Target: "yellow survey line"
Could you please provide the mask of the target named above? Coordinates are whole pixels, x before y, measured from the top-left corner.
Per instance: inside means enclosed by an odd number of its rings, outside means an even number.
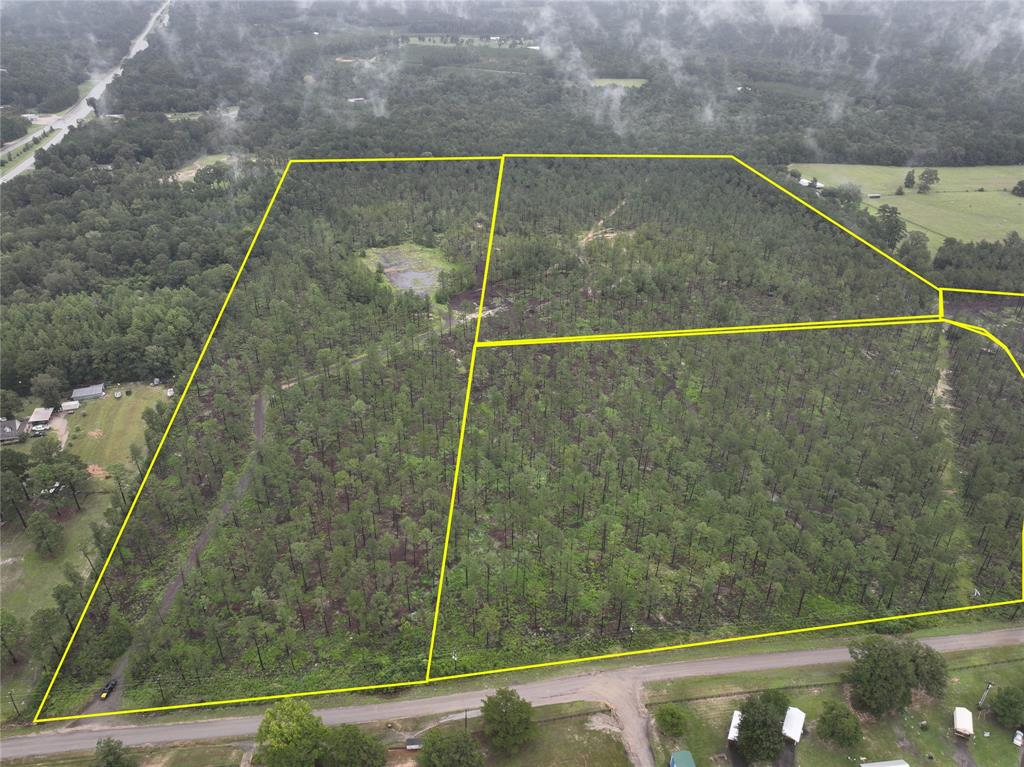
[[[491,257],[505,161],[502,156],[499,166],[492,211],[492,215],[480,294],[474,340],[470,361],[456,458],[452,482],[452,487],[449,511],[446,526],[441,565],[438,581],[436,601],[425,677],[424,681],[430,681],[438,624],[454,511],[457,495],[459,474],[471,396],[471,392],[483,310]]]
[[[377,684],[334,689],[291,693],[283,693],[241,698],[168,705],[142,708],[38,718],[33,723],[55,722],[133,714],[158,712],[203,707],[217,705],[232,705],[264,702],[292,698],[387,689],[425,685],[427,680],[414,680],[387,684]]]
[[[1024,297],[1024,292],[1003,291],[963,288],[942,287],[941,290],[946,292],[967,293],[1003,296],[1020,297]]]
[[[942,322],[943,318],[936,314],[824,321],[812,321],[758,325],[718,327],[652,331],[529,338],[501,339],[481,342],[476,345],[482,348],[535,345],[651,339],[753,333],[883,326],[933,323]]]
[[[944,298],[945,288],[939,288],[938,293],[938,313],[940,317],[944,317],[945,315]]]
[[[511,158],[593,159],[737,159],[731,154],[639,154],[617,153],[505,153],[502,157]]]
[[[502,346],[679,337],[935,323],[944,322],[981,335],[999,345],[1008,355],[1023,378],[1024,372],[1008,347],[985,328],[947,319],[944,313],[944,291],[1024,297],[1024,293],[951,288],[941,289],[732,154],[638,154],[510,153],[497,156],[401,157],[290,159],[280,178],[167,425],[56,668],[32,722],[52,722],[223,705],[266,702],[288,698],[417,686],[439,681],[586,662],[838,628],[1024,603],[1024,529],[1021,542],[1022,564],[1021,599],[740,636],[661,647],[437,677],[431,677],[442,596],[477,349]],[[40,716],[128,523],[246,265],[292,164],[392,162],[429,162],[433,161],[499,161],[499,168],[472,349],[444,543],[426,673],[424,679],[332,689],[278,694],[53,717]],[[731,159],[939,292],[937,314],[709,328],[495,341],[479,341],[505,158]]]
[[[946,318],[943,321],[948,324],[964,329],[982,336],[990,340],[1002,349],[1008,355],[1014,366],[1023,379],[1024,377],[1024,370],[1007,344],[983,327],[957,321]]]
[[[237,285],[241,275],[293,162],[288,162],[277,184],[226,295],[189,376],[184,386],[165,429],[107,556],[54,672],[32,721],[39,722],[41,713],[50,694],[56,679],[63,665],[114,554],[171,429]]]
[[[704,640],[694,642],[661,647],[610,653],[579,658],[552,661],[435,677],[431,681],[436,682],[488,675],[621,658],[744,641],[850,627],[913,618],[1014,605],[1024,603],[1024,598],[977,605],[973,605],[898,615],[844,622],[819,626],[753,634],[743,636]]]
[[[812,211],[888,260],[901,268],[941,294],[940,288],[935,284],[854,232],[781,185],[739,158],[732,155],[733,160],[746,169]]]
[[[468,161],[502,161],[502,154],[493,156],[460,156],[416,157],[372,157],[366,158],[362,157],[344,158],[306,158],[289,160],[289,164],[326,164],[359,163],[406,162]]]

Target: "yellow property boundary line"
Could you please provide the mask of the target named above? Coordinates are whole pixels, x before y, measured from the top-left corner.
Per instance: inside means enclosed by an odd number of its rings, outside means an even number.
[[[1007,345],[984,328],[949,319],[944,316],[943,292],[978,293],[1024,297],[1024,293],[939,287],[733,154],[597,154],[575,153],[508,153],[500,155],[424,157],[328,158],[290,159],[282,172],[166,426],[55,669],[33,719],[34,724],[223,705],[265,702],[291,698],[418,686],[440,681],[648,654],[667,651],[871,624],[911,618],[970,611],[1024,603],[1024,532],[1022,528],[1022,595],[1019,599],[890,616],[629,651],[442,676],[431,676],[446,566],[477,349],[507,346],[702,336],[750,333],[937,323],[943,322],[983,336],[1003,348],[1023,378],[1024,372]],[[425,678],[416,680],[293,693],[287,693],[43,718],[42,712],[168,436],[288,174],[293,165],[428,162],[444,161],[498,161],[498,174],[464,403],[453,481]],[[939,306],[936,314],[658,331],[491,341],[480,342],[479,338],[505,162],[509,158],[642,159],[717,159],[735,162],[936,291]]]

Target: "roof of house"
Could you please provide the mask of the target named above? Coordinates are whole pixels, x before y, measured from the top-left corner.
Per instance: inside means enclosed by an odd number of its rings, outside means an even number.
[[[7,439],[11,439],[19,437],[24,431],[25,423],[16,418],[12,419],[0,419],[0,438]]]
[[[795,707],[788,707],[782,729],[783,735],[791,740],[795,743],[799,742],[802,736],[803,728],[806,716],[803,711]]]
[[[28,419],[31,422],[48,422],[52,416],[53,408],[48,408],[40,407],[35,409]]]
[[[105,385],[102,383],[78,388],[73,390],[71,397],[74,400],[78,400],[84,398],[101,396],[104,392]]]

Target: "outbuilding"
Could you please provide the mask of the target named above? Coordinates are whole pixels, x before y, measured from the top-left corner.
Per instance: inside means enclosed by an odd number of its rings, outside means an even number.
[[[738,710],[733,710],[731,722],[728,733],[727,740],[734,743],[738,741],[739,737],[739,728],[742,717],[742,713]]]
[[[793,742],[794,744],[799,743],[802,736],[806,716],[803,711],[795,707],[788,707],[783,724],[782,731],[785,738]]]
[[[964,707],[955,707],[953,713],[953,729],[955,734],[961,737],[968,738],[974,736],[973,721],[973,716],[970,710]]]
[[[48,408],[40,407],[35,409],[28,419],[29,424],[34,425],[47,424],[51,419],[53,412],[53,408]]]
[[[901,759],[890,760],[861,764],[860,767],[910,767],[906,761]]]
[[[81,406],[79,401],[75,400],[70,400],[65,402],[61,403],[60,410],[65,413],[72,413],[78,410]]]
[[[100,383],[94,385],[76,388],[72,391],[71,400],[81,401],[100,398],[105,396],[105,383]]]
[[[692,754],[688,751],[681,751],[672,753],[669,764],[669,767],[696,767]]]
[[[406,739],[405,744],[405,749],[408,751],[416,751],[422,749],[422,740],[417,737],[411,737]]]

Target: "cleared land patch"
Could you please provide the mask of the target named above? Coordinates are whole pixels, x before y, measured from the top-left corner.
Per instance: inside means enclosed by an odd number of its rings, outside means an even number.
[[[391,285],[397,290],[407,290],[421,296],[432,296],[438,288],[441,273],[451,266],[439,249],[427,247],[413,243],[405,243],[397,246],[366,249],[367,264],[375,269],[379,267]]]
[[[641,78],[594,78],[590,80],[592,86],[599,87],[617,86],[627,88],[637,88],[646,84],[649,80]]]
[[[894,191],[903,184],[908,167],[831,164],[794,164],[804,178],[816,178],[828,186],[853,184],[861,188],[864,196],[863,206],[875,211],[881,203],[896,207],[910,230],[920,231],[927,235],[932,249],[937,248],[945,238],[952,237],[963,241],[1000,240],[1012,231],[1024,232],[1024,199],[1010,194],[1010,189],[1024,177],[1024,168],[1017,166],[938,167],[940,181],[927,194],[920,194],[914,189],[904,189],[904,194],[898,196]],[[868,194],[879,194],[880,198],[868,200]],[[916,166],[915,171],[919,174],[922,168]]]

